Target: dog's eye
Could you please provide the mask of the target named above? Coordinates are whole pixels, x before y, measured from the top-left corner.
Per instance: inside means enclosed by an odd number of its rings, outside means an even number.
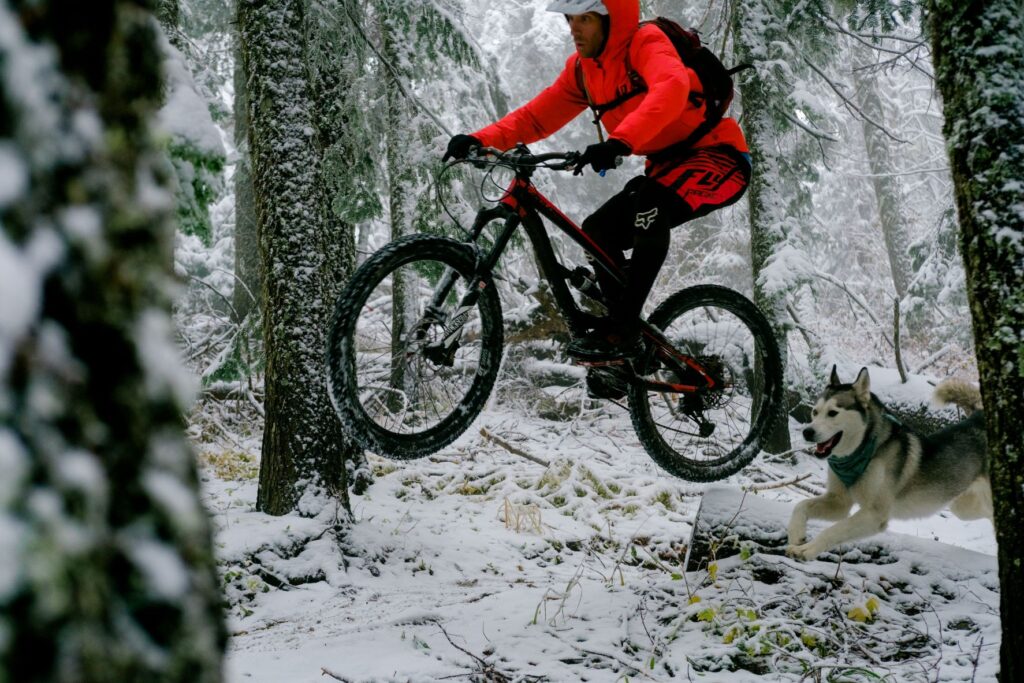
[[[830,417],[834,417],[838,415],[838,412],[835,410],[830,410],[827,415]]]

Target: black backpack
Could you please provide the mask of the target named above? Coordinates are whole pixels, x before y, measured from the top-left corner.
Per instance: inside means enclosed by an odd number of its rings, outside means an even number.
[[[728,70],[713,52],[703,45],[696,30],[687,29],[671,19],[659,17],[639,23],[641,27],[648,24],[656,25],[671,41],[684,65],[694,70],[701,84],[702,92],[691,91],[688,98],[697,107],[705,104],[705,120],[684,140],[671,146],[674,151],[690,147],[711,131],[724,116],[734,96],[733,73],[753,66],[747,63]],[[642,77],[631,66],[627,48],[626,67],[632,89],[607,103],[599,104],[593,102],[585,85],[581,60],[577,57],[575,71],[577,84],[595,115],[594,123],[598,128],[599,138],[603,141],[600,120],[606,112],[647,91],[647,87]]]

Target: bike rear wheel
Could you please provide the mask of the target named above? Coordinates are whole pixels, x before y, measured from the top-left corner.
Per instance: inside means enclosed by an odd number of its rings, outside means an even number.
[[[392,242],[373,255],[355,273],[336,304],[329,333],[327,356],[328,388],[338,416],[357,442],[368,450],[394,459],[412,459],[434,453],[459,437],[483,409],[498,374],[503,342],[503,325],[499,298],[493,285],[480,288],[475,305],[463,310],[456,310],[474,280],[476,257],[471,247],[447,238],[425,235],[412,235]],[[438,343],[457,329],[461,331],[455,348],[445,354]]]
[[[677,393],[652,390],[641,383],[631,385],[628,395],[632,421],[638,437],[655,462],[674,475],[692,481],[704,482],[722,479],[742,469],[759,453],[761,440],[782,403],[782,377],[780,352],[767,320],[752,302],[733,290],[710,284],[678,291],[655,310],[648,321],[662,331],[677,351],[695,360],[714,378],[715,388],[695,393]],[[678,384],[699,384],[698,375],[684,366],[649,354],[637,371],[647,380]]]

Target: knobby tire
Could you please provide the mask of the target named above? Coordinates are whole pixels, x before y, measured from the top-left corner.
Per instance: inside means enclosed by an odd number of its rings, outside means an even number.
[[[467,430],[482,410],[491,392],[499,370],[503,344],[503,320],[498,293],[489,278],[481,291],[474,310],[479,317],[479,355],[471,385],[463,398],[454,405],[450,413],[434,425],[419,431],[400,431],[378,423],[368,412],[360,398],[366,388],[359,386],[356,331],[361,315],[366,316],[367,299],[389,275],[410,264],[435,262],[456,269],[463,285],[474,275],[477,261],[476,253],[471,246],[448,238],[418,234],[397,239],[374,254],[357,270],[341,294],[334,309],[329,332],[326,362],[330,397],[337,413],[348,433],[364,448],[383,456],[401,460],[419,458],[436,452],[453,442]],[[411,356],[406,346],[405,357]],[[395,350],[392,346],[390,352],[394,358]]]
[[[743,327],[754,341],[756,361],[749,367],[732,367],[730,376],[754,377],[746,386],[735,390],[752,406],[749,428],[742,440],[724,447],[715,441],[715,433],[706,438],[687,437],[682,445],[669,443],[659,429],[666,429],[652,414],[651,401],[676,401],[679,405],[683,399],[678,395],[660,395],[640,385],[630,386],[628,396],[632,423],[640,441],[655,462],[670,473],[690,481],[705,482],[720,480],[741,470],[758,454],[765,432],[782,406],[782,373],[780,352],[770,325],[756,306],[738,292],[714,285],[702,285],[680,290],[656,308],[648,321],[662,331],[669,331],[674,321],[680,320],[688,313],[704,309],[713,313],[735,315],[734,327]],[[679,351],[693,353],[687,346],[687,339],[671,339]],[[700,456],[702,450],[715,452],[714,456]],[[697,428],[682,422],[683,427],[680,431]],[[708,400],[723,399],[712,394]],[[709,321],[716,317],[709,312]]]

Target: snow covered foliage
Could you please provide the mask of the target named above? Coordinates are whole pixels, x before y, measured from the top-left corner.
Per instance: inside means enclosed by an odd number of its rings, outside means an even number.
[[[184,234],[197,236],[205,247],[211,247],[213,238],[213,228],[208,207],[223,190],[223,172],[225,161],[225,150],[218,130],[214,125],[206,100],[199,94],[183,55],[164,38],[161,43],[165,56],[163,70],[166,76],[166,101],[159,114],[160,127],[169,137],[168,145],[177,180],[175,191],[178,226]]]
[[[149,129],[160,100],[161,62],[156,47],[159,30],[147,4],[113,0],[75,8],[4,1],[0,6],[0,304],[0,566],[0,680],[108,681],[121,680],[218,681],[224,638],[207,515],[199,500],[192,452],[185,441],[180,416],[193,391],[193,382],[181,367],[167,315],[173,286],[169,270],[173,204],[165,160]]]

